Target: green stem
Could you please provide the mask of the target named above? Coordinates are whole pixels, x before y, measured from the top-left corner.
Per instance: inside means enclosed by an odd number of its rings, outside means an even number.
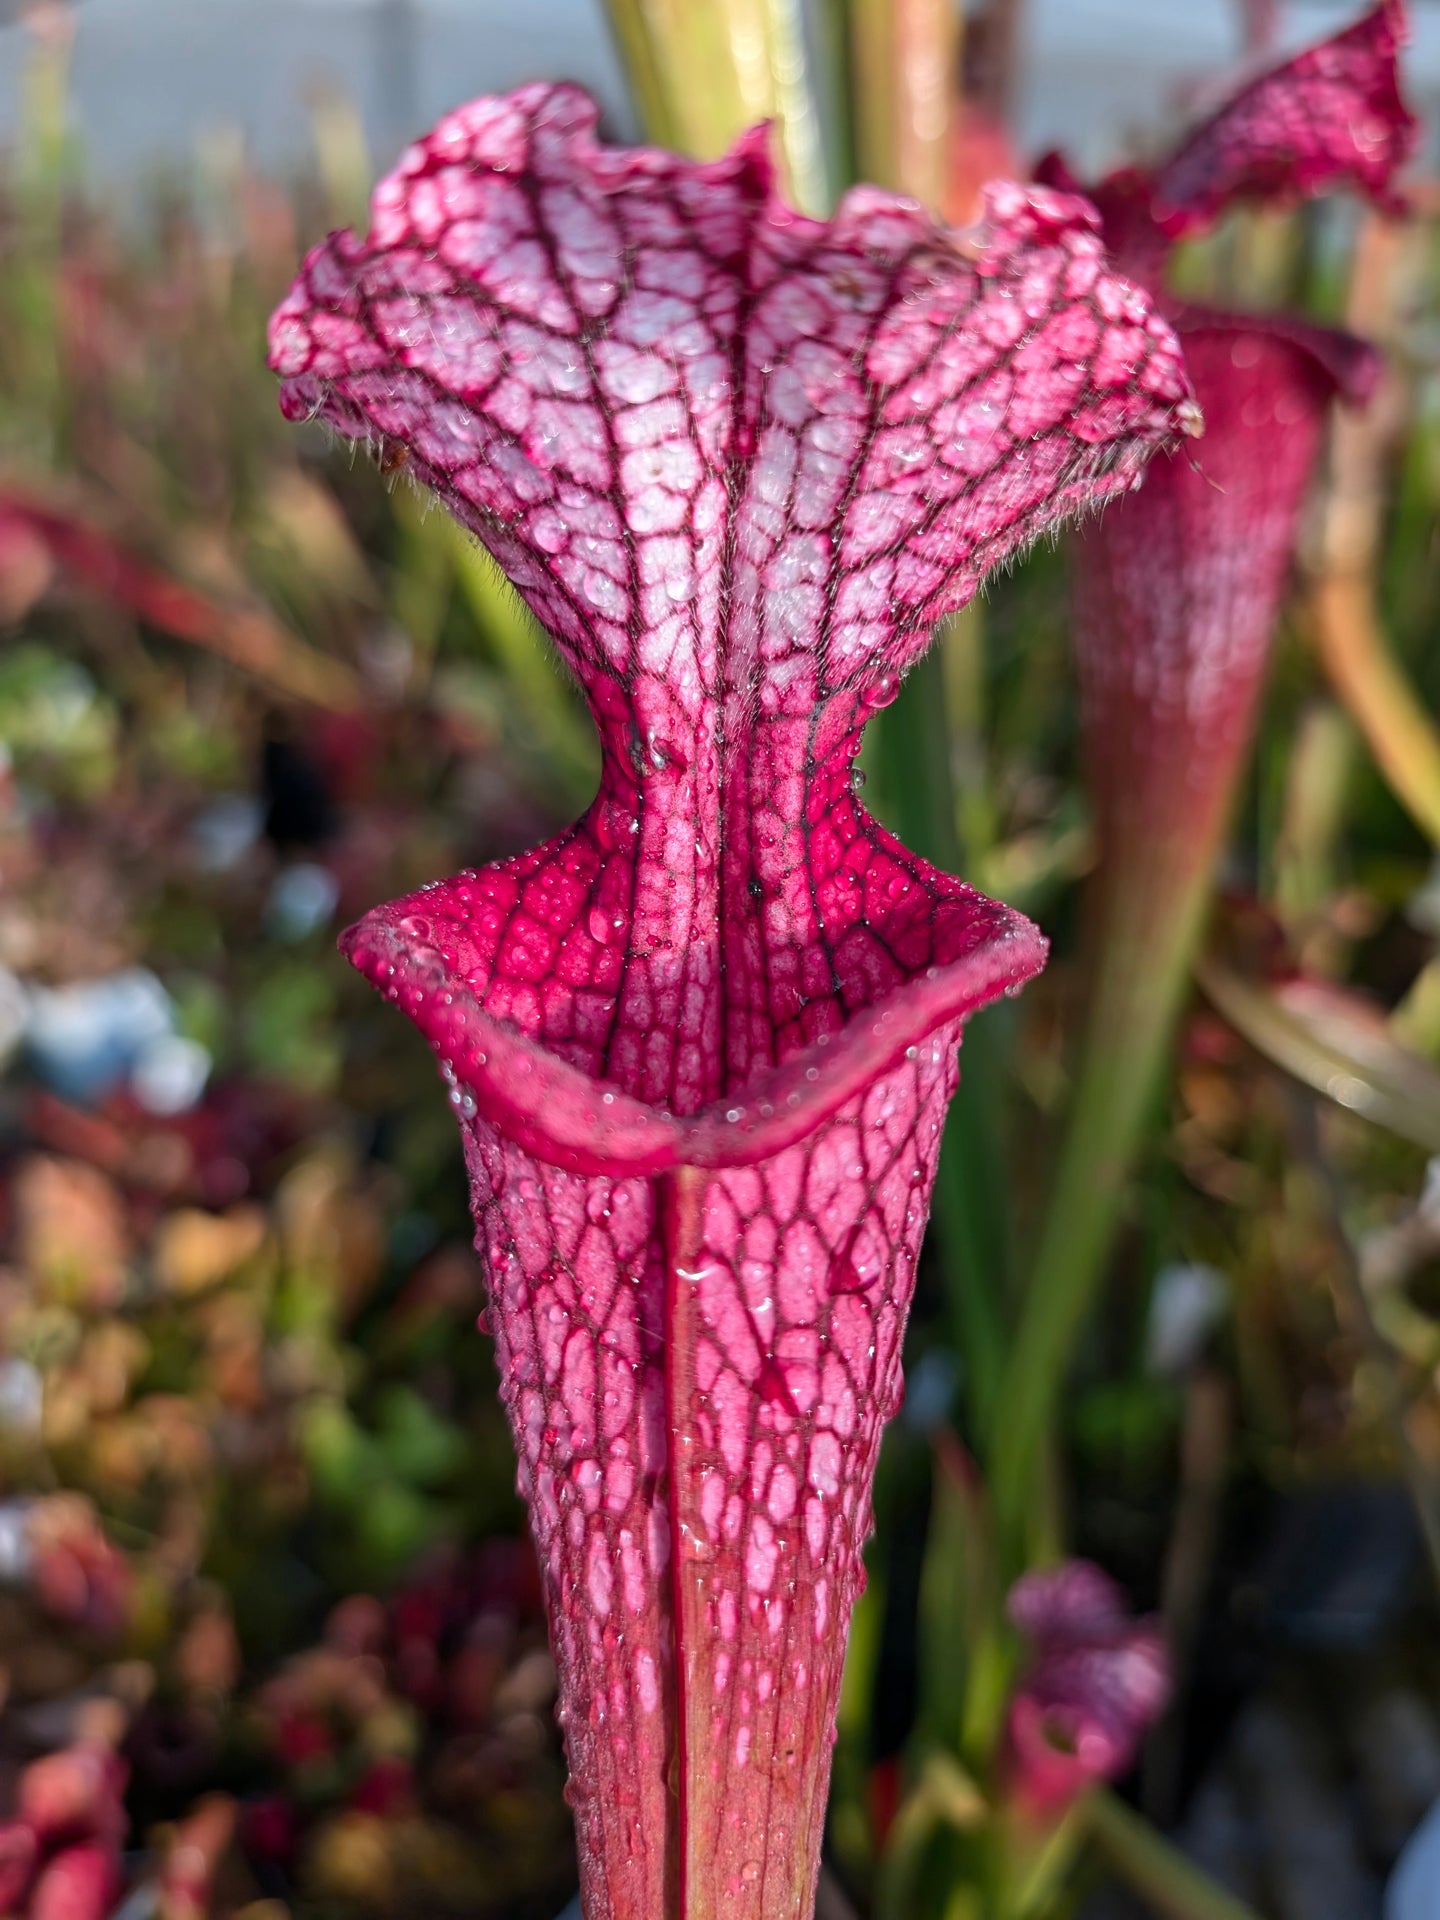
[[[646,0],[604,0],[605,11],[617,52],[628,79],[629,86],[646,136],[658,145],[677,148],[683,144],[678,120],[672,107],[657,36],[652,31]]]
[[[950,1755],[936,1751],[927,1758],[913,1792],[906,1799],[891,1830],[876,1889],[875,1907],[880,1920],[911,1920],[916,1908],[916,1892],[924,1856],[936,1834],[946,1829],[967,1833],[983,1826],[992,1812],[975,1782]]]
[[[1002,1125],[1014,1021],[999,1007],[968,1023],[961,1053],[961,1082],[945,1126],[936,1188],[934,1214],[944,1269],[947,1299],[962,1361],[962,1386],[972,1432],[977,1436],[988,1432],[996,1414],[1005,1364],[1006,1330],[1001,1309],[1010,1262],[1009,1219],[1001,1200],[1006,1190]]]
[[[821,216],[828,211],[831,193],[799,0],[605,0],[610,27],[648,136],[657,143],[704,158],[717,157],[748,127],[766,119],[775,121],[788,194],[801,209]]]
[[[436,522],[451,548],[459,586],[475,618],[476,624],[523,708],[530,727],[569,803],[582,807],[596,787],[595,732],[574,699],[564,668],[558,663],[532,615],[483,548],[447,516]]]
[[[1361,731],[1393,793],[1432,843],[1440,844],[1440,732],[1390,648],[1376,612],[1373,583],[1366,575],[1334,573],[1316,583],[1310,599],[1311,629],[1324,668]]]
[[[1112,1868],[1151,1908],[1161,1920],[1261,1920],[1253,1909],[1216,1884],[1154,1828],[1105,1789],[1093,1792],[1085,1804],[1085,1828]]]
[[[836,195],[858,178],[855,141],[852,47],[845,0],[815,0],[810,16],[814,55],[814,78],[817,103],[821,111],[821,132],[828,178]]]
[[[1054,1910],[1054,1895],[1071,1870],[1083,1838],[1083,1810],[1077,1805],[1071,1807],[1042,1838],[1037,1847],[1033,1842],[1023,1850],[1019,1859],[1011,1862],[1003,1897],[1003,1912],[1007,1920],[1045,1920]]]
[[[933,209],[946,199],[950,123],[959,60],[961,15],[953,0],[850,0],[853,66],[860,79],[855,89],[855,138],[862,177],[907,194]]]
[[[362,234],[368,226],[370,193],[375,174],[361,116],[355,102],[344,92],[327,84],[316,87],[310,101],[313,140],[324,199],[326,217],[330,225],[347,225]]]
[[[69,157],[67,123],[73,24],[69,14],[56,14],[44,25],[33,24],[22,75],[13,190],[19,230],[7,267],[6,301],[11,336],[5,347],[15,357],[33,439],[27,451],[33,461],[60,465],[68,428],[69,402],[62,370],[59,288],[65,191]]]
[[[988,1769],[1013,1672],[1013,1636],[1004,1636],[998,1626],[1002,1604],[989,1503],[974,1462],[951,1430],[943,1428],[932,1437],[933,1465],[930,1520],[920,1590],[919,1621],[921,1669],[927,1676],[918,1718],[922,1735],[949,1749],[958,1745],[962,1759],[982,1772]],[[956,1658],[957,1637],[964,1658]]]
[[[890,0],[849,0],[850,46],[851,69],[855,79],[852,96],[852,120],[857,176],[880,184],[895,185],[891,175],[895,157],[895,103],[891,81],[893,63],[890,52],[892,22]]]
[[[1053,1412],[1080,1332],[1094,1304],[1116,1229],[1126,1181],[1142,1139],[1210,895],[1213,837],[1207,834],[1202,843],[1180,850],[1156,846],[1153,861],[1118,877],[1098,944],[1099,964],[1066,1131],[1018,1327],[1000,1388],[991,1439],[991,1485],[1002,1539],[1008,1551],[1019,1549],[1029,1529],[1035,1479]]]
[[[806,44],[802,0],[765,0],[770,85],[792,192],[797,207],[820,218],[829,215],[836,189],[830,175]]]
[[[1395,1350],[1377,1326],[1362,1275],[1359,1256],[1347,1226],[1339,1179],[1322,1146],[1314,1102],[1297,1090],[1290,1090],[1291,1132],[1298,1162],[1309,1167],[1315,1181],[1324,1222],[1336,1252],[1340,1302],[1357,1342],[1369,1357],[1379,1384],[1381,1407],[1414,1504],[1433,1579],[1440,1588],[1440,1491],[1432,1468],[1416,1446],[1410,1430],[1406,1394]]]

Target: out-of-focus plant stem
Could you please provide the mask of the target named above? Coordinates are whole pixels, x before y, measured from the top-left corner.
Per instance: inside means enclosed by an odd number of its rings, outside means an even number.
[[[942,1428],[932,1437],[933,1471],[929,1535],[920,1594],[922,1669],[931,1678],[920,1704],[920,1730],[937,1742],[959,1742],[962,1758],[979,1768],[988,1764],[1014,1669],[1014,1635],[1002,1627],[1003,1596],[986,1491],[975,1462],[950,1429]],[[957,1633],[967,1655],[963,1664],[954,1658]]]
[[[945,201],[951,129],[961,41],[961,13],[954,0],[851,0],[854,70],[865,78],[855,91],[854,116],[857,166],[861,177],[910,195],[932,209]]]
[[[518,691],[529,719],[562,780],[568,796],[581,805],[587,791],[593,791],[595,755],[590,727],[568,694],[561,668],[545,645],[537,623],[486,552],[446,515],[440,523],[452,547],[459,586],[509,681]]]
[[[52,8],[34,19],[21,87],[15,182],[19,237],[7,269],[6,303],[14,331],[4,354],[23,358],[22,386],[29,399],[29,428],[47,435],[46,445],[25,448],[30,461],[55,459],[64,436],[65,395],[60,373],[60,314],[58,305],[67,150],[67,109],[73,27],[68,8]]]
[[[906,1798],[891,1833],[876,1894],[876,1912],[880,1920],[909,1920],[915,1911],[916,1888],[922,1862],[935,1835],[946,1827],[964,1832],[983,1826],[992,1811],[976,1783],[950,1755],[936,1750],[927,1757],[913,1791]]]
[[[353,99],[330,85],[317,85],[309,99],[316,159],[324,194],[327,219],[334,225],[346,225],[363,234],[369,224],[369,199],[374,170],[361,117]]]
[[[1136,1891],[1159,1920],[1260,1920],[1253,1909],[1215,1884],[1151,1826],[1110,1792],[1101,1788],[1088,1796],[1083,1806],[1086,1831],[1120,1879]]]
[[[646,0],[605,0],[605,9],[616,48],[627,75],[630,90],[647,136],[659,144],[675,149],[682,144],[684,134],[672,106],[658,35],[651,29],[656,9]]]
[[[1393,792],[1427,836],[1440,846],[1440,734],[1387,644],[1375,606],[1373,582],[1367,573],[1331,572],[1314,582],[1308,597],[1309,626],[1316,650],[1333,685],[1356,722]]]
[[[801,0],[727,0],[727,4],[697,4],[697,0],[606,0],[606,12],[649,138],[704,159],[718,156],[746,127],[767,119],[776,121],[781,162],[789,194],[803,211],[825,214],[833,197],[808,63]]]
[[[1380,612],[1379,581],[1385,553],[1388,474],[1396,445],[1410,423],[1407,396],[1393,373],[1369,407],[1338,415],[1332,437],[1330,480],[1316,534],[1306,609],[1310,635],[1329,678],[1357,724],[1394,794],[1426,835],[1440,846],[1440,734],[1389,645]],[[1371,213],[1357,234],[1345,314],[1346,324],[1364,337],[1387,343],[1397,340],[1404,311],[1417,295],[1411,285],[1419,249],[1416,230]],[[1427,501],[1420,516],[1429,520]]]
[[[1055,1899],[1073,1865],[1083,1838],[1083,1810],[1076,1802],[1052,1822],[1038,1828],[1009,1816],[1001,1828],[1007,1844],[998,1909],[1004,1920],[1040,1920],[1054,1912]]]
[[[768,70],[789,179],[798,207],[815,214],[828,214],[838,187],[828,167],[813,79],[809,72],[802,0],[764,0],[763,13],[767,30]]]
[[[855,63],[847,0],[812,0],[809,16],[809,35],[813,56],[813,82],[829,179],[835,195],[857,179],[855,132]]]
[[[1170,1825],[1178,1815],[1186,1741],[1186,1712],[1193,1659],[1200,1632],[1221,1524],[1233,1436],[1234,1408],[1231,1385],[1219,1368],[1194,1366],[1187,1381],[1179,1448],[1179,1485],[1161,1581],[1161,1608],[1171,1665],[1172,1695],[1169,1712],[1153,1730],[1144,1750],[1142,1801],[1147,1814],[1162,1825]]]
[[[1142,1139],[1210,896],[1213,861],[1225,816],[1218,808],[1184,849],[1157,843],[1146,862],[1109,876],[1102,885],[1094,951],[1098,962],[1065,1133],[1017,1330],[999,1392],[989,1451],[992,1490],[1003,1549],[1020,1556],[1033,1531],[1033,1487],[1064,1376],[1097,1291],[1118,1221],[1127,1177]]]
[[[1281,825],[1272,856],[1271,890],[1283,919],[1302,939],[1310,920],[1321,913],[1334,884],[1336,849],[1345,825],[1345,811],[1358,745],[1356,729],[1337,703],[1317,703],[1303,715],[1289,755]]]

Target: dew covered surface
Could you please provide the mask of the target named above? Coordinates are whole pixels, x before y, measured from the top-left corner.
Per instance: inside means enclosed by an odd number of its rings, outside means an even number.
[[[407,446],[412,467],[490,547],[581,678],[600,730],[605,769],[597,802],[580,826],[543,850],[463,882],[464,894],[426,899],[442,958],[494,1015],[594,1076],[677,1113],[692,1112],[880,998],[910,972],[974,949],[1006,925],[968,889],[932,873],[877,830],[848,792],[849,766],[867,710],[888,700],[939,615],[969,598],[983,572],[1083,501],[1127,488],[1187,397],[1171,333],[1104,261],[1079,204],[1005,189],[977,269],[906,204],[860,192],[827,229],[787,212],[771,196],[769,163],[752,140],[712,168],[593,147],[590,103],[564,88],[479,104],[449,119],[379,192],[370,242],[340,237],[314,255],[272,330],[286,409]]]
[[[782,207],[756,136],[711,166],[595,146],[593,105],[570,88],[534,88],[453,114],[378,188],[369,239],[337,235],[311,255],[271,328],[285,411],[393,450],[489,548],[577,675],[601,733],[601,789],[584,819],[540,849],[379,908],[348,937],[352,960],[415,1020],[438,1053],[463,1125],[505,1396],[547,1581],[589,1920],[682,1904],[687,1914],[804,1915],[812,1900],[839,1678],[880,1429],[900,1397],[899,1351],[963,1018],[1040,968],[1045,944],[1028,922],[918,860],[858,805],[852,767],[866,717],[891,699],[938,617],[969,600],[985,572],[1080,506],[1131,487],[1152,450],[1196,425],[1173,333],[1144,296],[1108,268],[1084,203],[1045,191],[994,188],[986,227],[960,247],[906,203],[862,189],[824,226]]]
[[[900,1400],[900,1349],[945,1107],[954,1086],[956,1025],[938,1032],[797,1147],[754,1165],[654,1179],[579,1175],[545,1164],[482,1124],[465,1129],[472,1193],[491,1282],[501,1383],[521,1447],[521,1478],[555,1597],[552,1628],[567,1695],[562,1706],[577,1824],[616,1828],[635,1885],[656,1896],[678,1864],[666,1858],[672,1738],[665,1702],[683,1712],[689,1864],[756,1914],[807,1912],[820,1840],[845,1621],[863,1575],[859,1550],[870,1528],[869,1491],[882,1426]]]

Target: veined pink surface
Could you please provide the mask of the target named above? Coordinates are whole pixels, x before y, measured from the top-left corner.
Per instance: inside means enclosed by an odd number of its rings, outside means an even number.
[[[857,802],[851,770],[866,717],[891,699],[938,617],[969,599],[986,571],[1067,513],[1134,485],[1151,451],[1196,424],[1173,332],[1104,260],[1090,211],[1074,198],[999,184],[981,228],[961,241],[902,200],[860,189],[823,225],[782,205],[759,134],[713,165],[595,145],[593,105],[571,88],[536,87],[452,114],[378,188],[369,238],[337,235],[311,255],[271,328],[285,411],[407,449],[409,470],[482,539],[550,633],[587,694],[602,739],[601,789],[584,819],[542,848],[378,909],[346,937],[353,962],[414,1018],[439,1055],[464,1132],[501,1375],[547,1584],[588,1920],[787,1920],[812,1908],[838,1686],[881,1428],[900,1398],[900,1344],[964,1017],[1040,968],[1045,944],[1031,924],[910,855]]]

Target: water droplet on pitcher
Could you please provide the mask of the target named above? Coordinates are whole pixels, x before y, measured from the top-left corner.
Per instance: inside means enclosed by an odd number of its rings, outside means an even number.
[[[886,669],[876,677],[865,690],[865,697],[868,705],[874,709],[884,708],[895,701],[900,688],[900,677],[892,671]]]
[[[417,945],[411,953],[408,974],[408,982],[412,991],[422,997],[428,992],[432,992],[442,985],[446,976],[445,957],[433,946]]]

